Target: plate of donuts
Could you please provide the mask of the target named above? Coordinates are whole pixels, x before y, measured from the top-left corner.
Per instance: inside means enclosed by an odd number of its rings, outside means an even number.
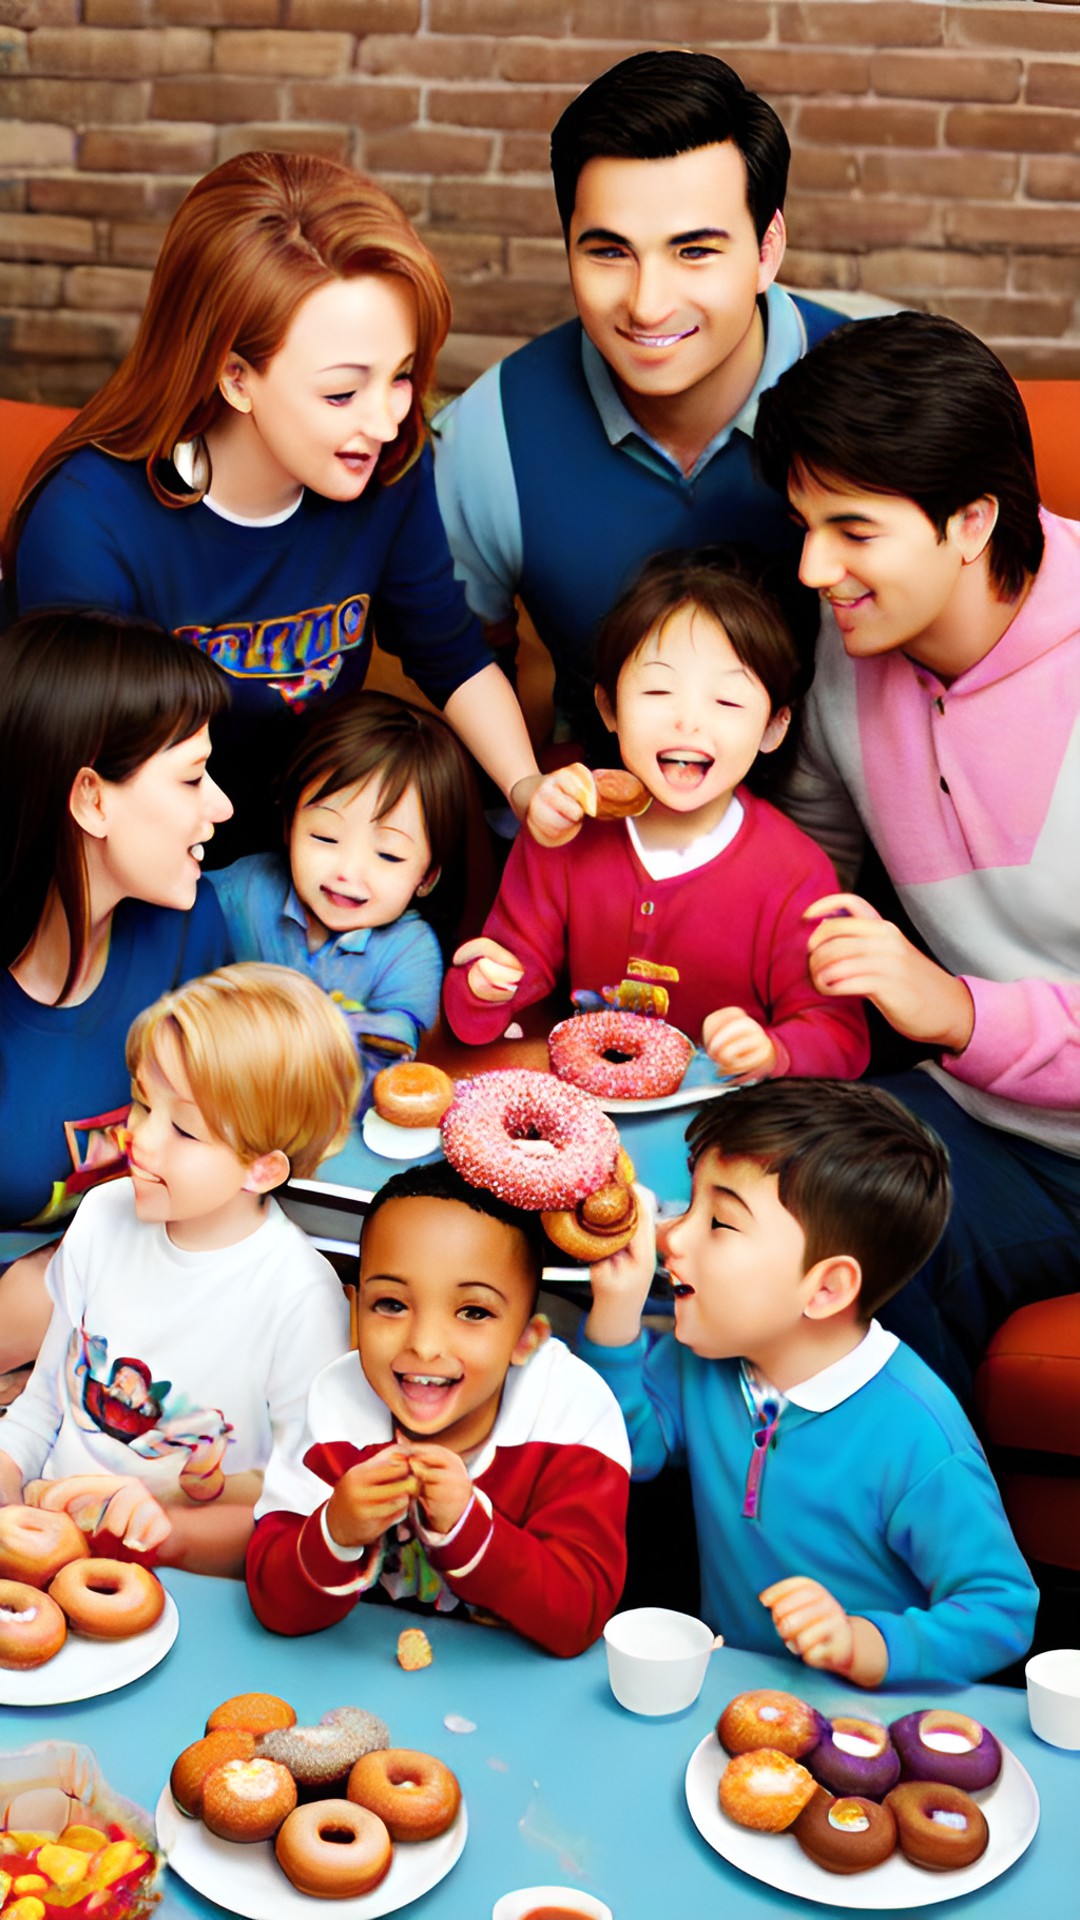
[[[685,1780],[686,1803],[695,1825],[706,1842],[731,1865],[780,1892],[831,1906],[869,1911],[927,1907],[971,1892],[995,1880],[1024,1853],[1039,1826],[1039,1796],[1027,1771],[1008,1747],[1001,1745],[1001,1771],[991,1786],[972,1795],[985,1816],[990,1835],[986,1850],[970,1865],[936,1873],[914,1864],[899,1850],[868,1871],[830,1872],[810,1859],[790,1832],[759,1832],[738,1824],[720,1808],[719,1783],[730,1761],[715,1732],[702,1739],[689,1760]]]
[[[173,1597],[166,1591],[163,1609],[154,1624],[142,1632],[122,1638],[91,1638],[70,1630],[59,1651],[43,1664],[27,1669],[0,1668],[0,1704],[15,1706],[42,1706],[66,1704],[93,1698],[116,1690],[147,1674],[167,1656],[179,1633],[179,1614]]]
[[[170,1866],[195,1891],[247,1920],[311,1920],[312,1912],[328,1904],[300,1891],[286,1878],[277,1861],[272,1839],[244,1844],[219,1838],[200,1821],[182,1814],[168,1785],[164,1786],[154,1813],[158,1840]],[[467,1815],[464,1799],[452,1824],[435,1839],[394,1846],[390,1869],[376,1887],[365,1894],[329,1901],[335,1920],[376,1920],[414,1902],[445,1878],[459,1858],[467,1838]]]

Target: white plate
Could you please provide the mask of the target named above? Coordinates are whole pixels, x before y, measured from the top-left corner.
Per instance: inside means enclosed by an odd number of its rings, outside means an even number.
[[[700,1104],[732,1091],[736,1084],[731,1078],[695,1085],[682,1084],[673,1094],[657,1098],[634,1100],[597,1096],[599,1105],[609,1114],[637,1114],[661,1112]]]
[[[0,1668],[0,1704],[17,1706],[39,1706],[63,1704],[96,1697],[118,1689],[141,1677],[161,1662],[174,1644],[179,1630],[179,1616],[173,1596],[166,1592],[164,1610],[155,1625],[141,1634],[118,1640],[89,1639],[71,1631],[55,1658],[34,1669],[21,1672]]]
[[[408,1128],[389,1122],[370,1107],[364,1113],[361,1125],[362,1136],[369,1150],[380,1157],[401,1161],[417,1161],[438,1150],[441,1145],[440,1127]]]
[[[464,1849],[467,1832],[467,1815],[464,1800],[451,1827],[431,1841],[395,1845],[389,1873],[377,1887],[365,1895],[326,1902],[298,1892],[277,1864],[272,1840],[248,1845],[225,1841],[210,1833],[201,1822],[180,1814],[167,1784],[163,1789],[154,1814],[158,1840],[171,1868],[198,1892],[246,1920],[312,1920],[313,1914],[331,1912],[342,1920],[371,1920],[394,1912],[419,1898],[446,1877]]]
[[[1038,1792],[1024,1767],[1004,1745],[1002,1771],[993,1786],[973,1796],[981,1806],[991,1831],[986,1852],[971,1867],[938,1873],[913,1866],[899,1851],[875,1869],[852,1875],[832,1874],[812,1863],[791,1834],[768,1835],[738,1826],[721,1811],[718,1800],[719,1781],[728,1759],[714,1732],[701,1741],[688,1762],[685,1785],[688,1810],[701,1835],[727,1862],[777,1890],[811,1901],[866,1911],[924,1907],[967,1894],[995,1880],[1027,1849],[1039,1825]]]

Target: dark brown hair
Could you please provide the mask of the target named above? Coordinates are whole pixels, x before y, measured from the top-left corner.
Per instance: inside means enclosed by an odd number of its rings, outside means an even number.
[[[743,1089],[706,1105],[686,1131],[692,1168],[711,1150],[726,1160],[750,1159],[778,1178],[779,1200],[804,1231],[806,1269],[826,1257],[846,1254],[858,1259],[862,1272],[858,1317],[866,1321],[924,1265],[944,1231],[951,1199],[948,1151],[935,1133],[891,1095],[866,1083],[787,1078]]]

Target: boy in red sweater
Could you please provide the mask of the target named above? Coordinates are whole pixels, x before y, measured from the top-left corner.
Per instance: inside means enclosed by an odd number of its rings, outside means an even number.
[[[535,1309],[544,1245],[538,1222],[436,1162],[394,1176],[374,1198],[361,1235],[357,1349],[315,1377],[299,1457],[274,1451],[245,1567],[252,1607],[263,1624],[281,1633],[303,1633],[337,1623],[366,1595],[493,1616],[559,1655],[575,1655],[596,1640],[617,1603],[625,1576],[629,1445],[611,1389],[555,1339]]]

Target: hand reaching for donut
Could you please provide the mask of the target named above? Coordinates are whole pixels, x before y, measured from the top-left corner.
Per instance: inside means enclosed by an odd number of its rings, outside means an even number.
[[[498,1004],[512,1000],[525,971],[515,955],[495,941],[482,935],[463,944],[454,954],[452,965],[468,967],[467,984],[476,998],[491,1004]]]
[[[636,1184],[634,1190],[638,1200],[638,1222],[633,1236],[626,1247],[589,1268],[593,1304],[584,1326],[585,1336],[600,1346],[614,1347],[630,1345],[638,1338],[642,1313],[655,1276],[657,1252],[653,1194]]]
[[[581,763],[572,763],[546,776],[532,792],[525,815],[525,824],[532,837],[542,846],[553,847],[561,846],[576,837],[586,813],[595,809],[595,783],[591,771]]]
[[[838,1601],[823,1585],[807,1576],[791,1576],[769,1586],[757,1597],[771,1612],[775,1629],[788,1650],[812,1667],[834,1671],[860,1685],[871,1687],[879,1685],[888,1671],[888,1654],[883,1636],[871,1622],[858,1616],[848,1616]]]
[[[769,1035],[760,1024],[738,1007],[726,1007],[708,1015],[703,1024],[702,1039],[705,1050],[721,1071],[736,1077],[766,1078],[773,1073],[777,1064],[777,1050]]]
[[[68,1512],[83,1532],[92,1535],[108,1533],[133,1552],[151,1553],[161,1547],[173,1531],[168,1514],[144,1482],[133,1477],[104,1475],[75,1475],[52,1481],[35,1480],[28,1484],[25,1495],[26,1503],[46,1510]]]
[[[410,1501],[418,1493],[418,1482],[403,1447],[392,1443],[367,1460],[347,1470],[335,1487],[326,1508],[326,1523],[331,1537],[340,1547],[372,1546],[407,1513]]]
[[[473,1496],[473,1486],[464,1461],[460,1455],[447,1448],[434,1444],[408,1444],[408,1461],[418,1480],[418,1500],[424,1525],[433,1533],[447,1534],[458,1524]]]
[[[11,1456],[0,1450],[0,1506],[25,1503],[22,1489],[22,1471]]]

